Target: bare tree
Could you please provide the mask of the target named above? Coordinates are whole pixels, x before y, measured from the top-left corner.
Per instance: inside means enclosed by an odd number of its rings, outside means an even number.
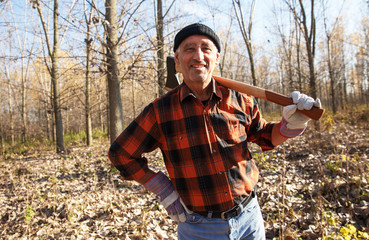
[[[222,61],[220,61],[219,66],[219,68],[221,76],[224,76],[225,70],[224,72],[226,61],[226,57],[228,54],[229,48],[228,44],[231,37],[231,27],[233,22],[233,18],[231,18],[229,27],[227,32],[226,35],[224,42],[224,46],[222,47],[223,51]]]
[[[106,44],[107,51],[106,55],[107,59],[107,76],[109,99],[109,103],[110,137],[110,141],[113,142],[123,130],[123,113],[119,79],[118,58],[118,40],[117,17],[117,4],[116,0],[106,0],[105,3],[106,19],[107,23],[106,25],[107,29]]]
[[[344,67],[344,63],[339,65],[337,63],[339,60],[339,53],[343,54],[343,47],[338,45],[337,42],[343,42],[338,39],[334,39],[335,36],[339,38],[339,30],[340,32],[339,23],[339,18],[337,17],[334,22],[331,30],[328,25],[328,20],[326,16],[324,16],[324,25],[326,40],[327,61],[328,73],[330,81],[330,93],[333,113],[337,113],[337,105],[336,94],[337,86],[341,85],[338,83],[339,78],[339,74],[342,67]],[[327,13],[326,4],[323,0],[324,13]],[[340,47],[342,48],[340,51]]]
[[[54,112],[54,116],[56,135],[56,150],[59,154],[65,151],[64,140],[63,121],[60,103],[59,82],[59,63],[58,65],[59,57],[59,51],[60,47],[59,36],[59,29],[58,18],[60,14],[59,11],[59,4],[58,0],[54,0],[53,13],[53,42],[49,38],[49,33],[39,0],[32,0],[33,8],[37,9],[39,15],[45,38],[48,52],[48,55],[51,60],[51,67],[48,67],[49,72],[51,77],[52,87],[52,101]],[[45,63],[47,62],[45,58]]]
[[[257,86],[257,80],[255,72],[255,65],[254,61],[253,48],[251,38],[253,20],[253,16],[256,2],[256,0],[252,0],[251,4],[251,8],[250,12],[249,21],[246,28],[246,22],[245,24],[244,16],[241,4],[241,0],[232,0],[233,5],[236,16],[243,39],[247,48],[250,63],[250,67],[252,80],[253,85]]]
[[[87,27],[85,43],[86,43],[86,62],[85,83],[85,123],[86,139],[86,143],[88,146],[92,144],[92,128],[91,117],[90,96],[90,80],[91,50],[91,45],[93,40],[91,36],[91,29],[93,13],[93,6],[90,6],[90,10],[88,14],[87,12],[86,5],[86,1],[84,1],[84,6],[85,10],[84,12],[86,25]]]
[[[162,0],[155,0],[157,1],[155,18],[156,26],[156,35],[157,41],[156,45],[157,59],[157,77],[158,75],[159,96],[163,95],[166,92],[165,87],[165,59],[164,30],[164,20],[168,14],[175,1],[175,0],[172,1],[167,10],[164,14],[163,11],[163,5]]]
[[[28,50],[31,54],[33,51],[33,47],[35,43],[35,40],[32,41],[32,44],[31,49],[27,50],[26,48],[27,40],[27,34],[28,30],[26,25],[23,38],[20,36],[15,17],[13,12],[11,8],[12,16],[12,17],[14,21],[15,30],[17,37],[17,42],[20,54],[21,54],[21,70],[20,79],[21,77],[20,86],[20,94],[21,102],[19,107],[19,111],[21,115],[21,136],[22,142],[26,142],[27,130],[27,122],[26,99],[27,81],[28,77],[31,58],[26,56]],[[27,15],[24,16],[27,17]]]
[[[309,18],[308,18],[305,6],[302,0],[298,0],[298,6],[294,3],[289,0],[283,0],[287,5],[294,16],[294,18],[304,37],[307,54],[309,69],[309,95],[316,99],[316,84],[315,61],[316,37],[316,23],[314,7],[316,2],[313,0],[310,1],[310,14]]]
[[[294,33],[295,29],[292,27],[289,28],[289,32],[285,33],[285,29],[283,27],[283,23],[279,21],[279,17],[280,17],[284,20],[281,21],[284,21],[285,17],[284,15],[280,16],[279,15],[276,8],[273,10],[276,20],[276,25],[277,31],[282,43],[281,48],[282,53],[280,54],[281,56],[281,62],[282,72],[285,67],[286,74],[287,76],[285,80],[284,76],[281,80],[283,89],[288,86],[288,87],[287,91],[290,92],[294,90],[294,70],[295,68],[293,56],[294,44]],[[290,23],[291,23],[291,19],[289,16]],[[287,80],[286,84],[284,84],[286,79]],[[290,26],[293,26],[293,24],[290,24]]]
[[[165,71],[164,56],[164,24],[163,20],[164,18],[163,13],[162,0],[157,0],[156,22],[157,38],[157,73],[158,77],[159,93],[160,96],[164,94],[165,92],[165,80],[164,75]]]

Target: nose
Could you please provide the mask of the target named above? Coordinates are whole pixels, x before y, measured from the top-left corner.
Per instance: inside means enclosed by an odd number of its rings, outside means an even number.
[[[196,60],[201,61],[204,59],[204,53],[203,53],[201,48],[196,48],[195,52],[194,50],[194,54],[193,58]]]

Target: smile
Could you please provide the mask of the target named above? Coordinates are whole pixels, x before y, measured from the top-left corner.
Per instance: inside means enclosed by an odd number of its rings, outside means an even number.
[[[207,66],[203,64],[194,64],[192,65],[191,66],[191,67],[196,68],[204,68]]]

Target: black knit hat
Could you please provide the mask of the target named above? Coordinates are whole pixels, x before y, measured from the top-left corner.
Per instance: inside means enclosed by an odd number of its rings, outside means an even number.
[[[221,48],[219,38],[217,35],[213,30],[205,25],[198,23],[194,23],[196,24],[192,24],[185,27],[176,34],[174,41],[174,49],[173,47],[174,52],[176,51],[182,41],[186,39],[188,37],[192,35],[204,35],[208,37],[213,41],[217,48],[220,53]]]

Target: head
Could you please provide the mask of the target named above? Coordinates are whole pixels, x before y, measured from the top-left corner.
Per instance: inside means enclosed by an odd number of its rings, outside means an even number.
[[[219,38],[214,31],[205,25],[196,23],[188,26],[179,31],[175,37],[174,44],[174,50],[175,54],[174,58],[176,63],[180,68],[186,85],[201,84],[205,86],[210,82],[213,71],[218,63],[219,61],[220,49],[220,43]]]

